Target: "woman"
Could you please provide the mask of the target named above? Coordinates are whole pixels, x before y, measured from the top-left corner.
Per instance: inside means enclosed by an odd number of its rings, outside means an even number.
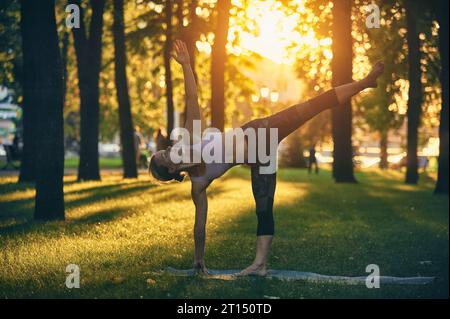
[[[237,160],[231,163],[204,163],[199,164],[185,163],[176,163],[171,157],[169,149],[155,153],[150,162],[149,170],[154,177],[160,181],[183,180],[182,172],[188,172],[192,185],[191,195],[195,206],[195,214],[194,237],[195,244],[194,261],[194,269],[201,274],[207,272],[204,260],[205,244],[205,230],[207,215],[207,189],[213,180],[221,176],[231,167],[238,164]],[[377,85],[376,80],[382,74],[384,67],[383,62],[378,62],[368,76],[361,80],[337,87],[306,102],[292,106],[280,112],[268,117],[254,120],[244,125],[242,129],[255,128],[278,129],[277,141],[278,143],[310,119],[325,110],[336,107],[348,101],[351,97],[368,88],[373,88]],[[252,264],[241,272],[240,275],[266,275],[267,271],[266,267],[269,251],[274,233],[273,208],[273,203],[276,184],[276,173],[268,174],[261,173],[261,165],[259,161],[250,163],[247,152],[250,148],[246,139],[244,143],[246,149],[244,162],[251,165],[252,188],[256,206],[256,213],[258,221],[256,247],[256,256]],[[186,46],[182,41],[175,41],[173,57],[183,68],[187,109],[185,128],[192,134],[196,134],[193,125],[195,120],[204,122],[198,102],[197,89]],[[201,139],[201,147],[216,142]],[[221,133],[223,141],[227,133]],[[232,155],[236,152],[235,148],[231,153],[226,155]],[[191,142],[196,138],[203,138],[195,135]],[[223,149],[223,154],[231,151]]]

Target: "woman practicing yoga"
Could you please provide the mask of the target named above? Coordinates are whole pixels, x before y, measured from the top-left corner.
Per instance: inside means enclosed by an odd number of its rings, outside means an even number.
[[[276,173],[261,170],[265,165],[259,160],[250,160],[262,144],[271,142],[275,137],[277,144],[311,118],[325,110],[336,107],[348,101],[351,97],[368,88],[373,88],[377,86],[377,78],[382,74],[384,67],[383,62],[378,62],[364,79],[336,87],[306,102],[292,106],[271,116],[250,121],[242,126],[242,130],[252,129],[256,130],[265,129],[266,139],[257,134],[257,141],[265,140],[256,147],[250,143],[250,138],[246,136],[243,143],[245,149],[243,162],[235,160],[231,162],[227,160],[211,162],[205,161],[195,163],[174,161],[171,155],[172,148],[155,153],[151,159],[149,169],[152,175],[160,181],[183,180],[182,172],[186,172],[190,177],[192,185],[191,194],[195,207],[194,241],[195,241],[194,268],[199,273],[207,273],[204,260],[205,248],[205,231],[207,215],[207,189],[213,180],[221,176],[229,169],[235,165],[244,163],[251,166],[252,190],[256,205],[257,225],[256,256],[252,264],[240,272],[240,275],[258,275],[263,276],[267,273],[266,266],[269,251],[274,233],[273,205],[276,183]],[[187,110],[185,128],[192,136],[190,140],[192,149],[194,145],[211,148],[211,143],[219,145],[221,153],[221,159],[228,158],[236,158],[237,146],[233,149],[224,148],[224,143],[217,143],[217,140],[224,141],[228,133],[215,133],[221,135],[221,139],[206,139],[202,136],[195,135],[194,123],[203,120],[198,102],[197,89],[186,45],[181,41],[175,41],[173,57],[183,68]],[[273,129],[277,129],[278,135],[272,135]],[[201,142],[194,143],[195,138]]]

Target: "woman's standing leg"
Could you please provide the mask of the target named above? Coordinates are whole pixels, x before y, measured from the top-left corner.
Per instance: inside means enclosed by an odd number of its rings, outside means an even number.
[[[255,275],[264,276],[267,272],[267,262],[270,248],[274,233],[274,226],[273,209],[274,197],[276,186],[276,174],[261,174],[258,165],[252,165],[251,169],[252,183],[252,190],[256,205],[257,225],[256,256],[252,264],[241,272],[240,275]]]

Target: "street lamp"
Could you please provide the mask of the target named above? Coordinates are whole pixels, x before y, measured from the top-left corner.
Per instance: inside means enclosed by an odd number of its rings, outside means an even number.
[[[252,102],[256,103],[259,102],[260,99],[259,96],[254,94],[254,95],[251,96]]]
[[[272,103],[277,103],[279,99],[279,93],[275,91],[274,91],[270,93],[270,99]]]
[[[260,90],[260,93],[261,97],[265,99],[269,97],[270,91],[270,89],[266,87],[262,87]]]

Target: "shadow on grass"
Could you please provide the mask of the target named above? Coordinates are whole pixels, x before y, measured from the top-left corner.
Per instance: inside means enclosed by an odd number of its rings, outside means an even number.
[[[42,232],[45,228],[46,237],[49,238],[58,237],[59,234],[68,232],[72,235],[80,235],[90,230],[90,227],[99,223],[104,223],[112,221],[128,215],[130,207],[121,207],[119,208],[114,208],[99,210],[93,213],[80,217],[76,219],[56,222],[47,222],[32,220],[27,220],[8,226],[0,227],[0,235],[8,235],[13,236],[36,232]]]
[[[89,205],[113,198],[125,198],[139,192],[146,191],[156,187],[148,182],[136,181],[134,182],[121,182],[117,184],[109,185],[103,185],[77,190],[69,191],[65,193],[65,203],[66,209],[72,209]],[[33,220],[33,215],[34,197],[14,200],[4,201],[0,204],[0,235],[4,234],[25,233],[39,230],[44,225],[51,225],[52,221],[47,223]],[[69,218],[69,222],[63,223],[56,223],[56,228],[66,225],[70,228],[74,224],[78,224],[82,223],[87,224],[109,221],[122,216],[126,215],[128,207],[122,206],[103,210],[73,219]],[[8,185],[7,189],[11,192],[15,188],[17,191],[30,189],[30,185],[14,184],[17,186]],[[75,195],[75,199],[68,199],[71,195]],[[71,182],[65,182],[65,187],[69,184],[74,184]]]
[[[78,190],[65,191],[65,203],[66,211],[89,206],[95,204],[114,199],[125,199],[138,194],[142,194],[142,200],[152,205],[170,201],[176,196],[177,200],[191,200],[190,192],[180,193],[175,184],[169,185],[169,187],[159,187],[146,181],[128,181],[110,185],[101,185],[83,188]],[[0,205],[0,235],[12,235],[16,233],[24,233],[36,231],[40,231],[43,225],[50,225],[51,222],[47,223],[33,220],[34,196],[30,198],[15,199],[3,201]],[[97,223],[110,221],[114,219],[126,216],[129,214],[134,205],[121,205],[121,207],[114,207],[93,212],[78,217],[66,216],[67,220],[65,223],[59,223],[56,229],[59,227],[69,228],[75,225],[84,224],[88,225]],[[31,184],[26,185],[16,183],[7,186],[8,192],[30,190]],[[211,199],[218,195],[223,195],[227,192],[219,185],[207,193]],[[72,182],[64,182],[68,184],[75,184]],[[48,229],[52,229],[51,225]]]

